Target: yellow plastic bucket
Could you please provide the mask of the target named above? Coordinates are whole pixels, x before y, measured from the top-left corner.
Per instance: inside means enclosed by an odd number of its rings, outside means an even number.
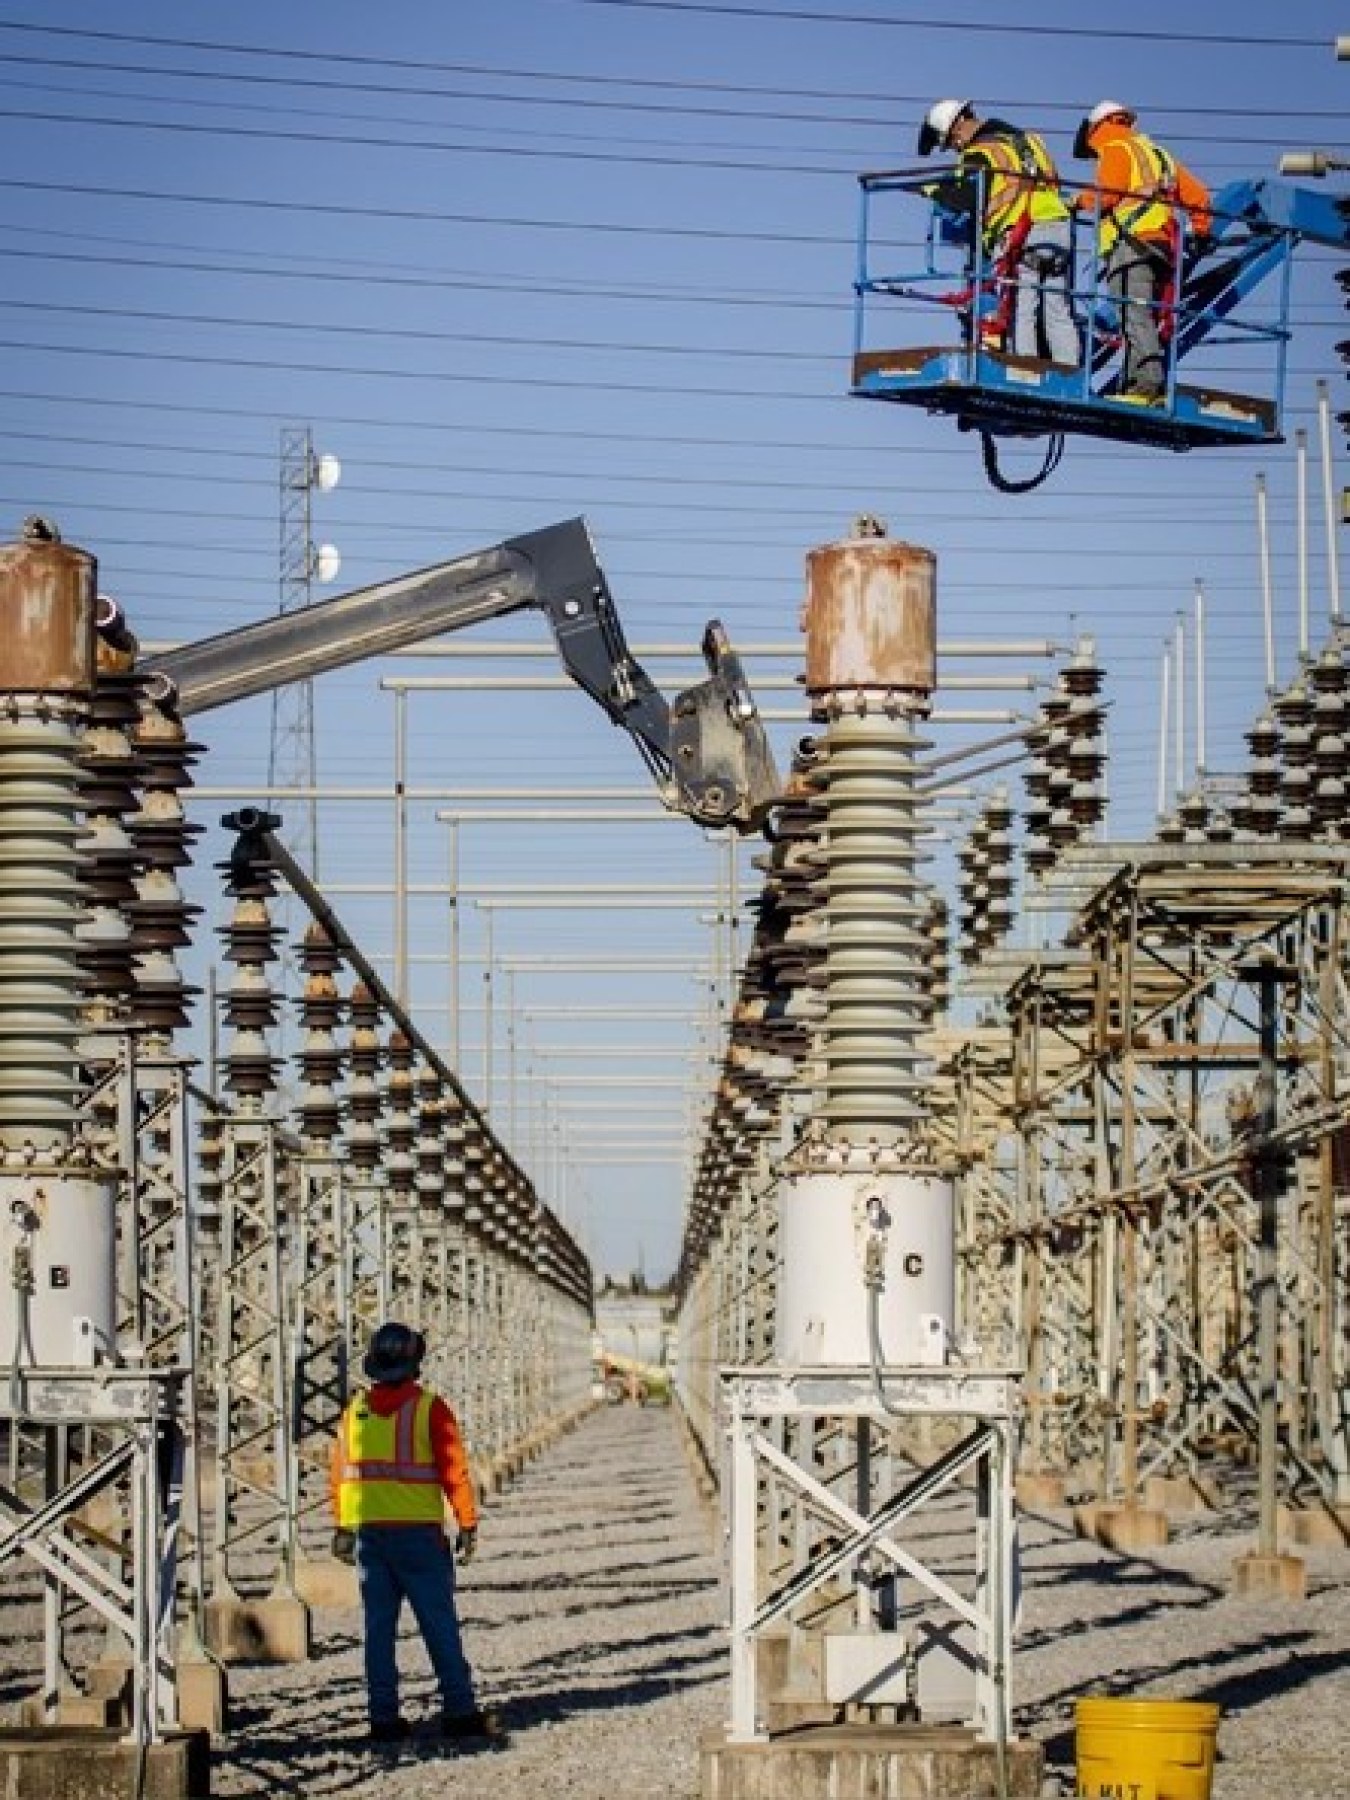
[[[1079,1700],[1076,1704],[1077,1793],[1081,1800],[1210,1800],[1220,1708],[1216,1704],[1185,1701],[1100,1698]]]

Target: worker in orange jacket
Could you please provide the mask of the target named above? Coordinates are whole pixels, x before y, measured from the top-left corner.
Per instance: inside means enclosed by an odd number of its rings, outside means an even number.
[[[1180,161],[1137,129],[1136,114],[1122,103],[1104,99],[1081,121],[1074,145],[1076,158],[1097,158],[1096,183],[1075,198],[1074,206],[1097,217],[1102,280],[1121,308],[1124,360],[1117,397],[1152,406],[1164,401],[1167,382],[1165,342],[1171,335],[1174,303],[1186,246],[1193,251],[1210,236],[1210,191]]]
[[[335,1521],[333,1555],[357,1567],[365,1626],[365,1662],[371,1742],[384,1745],[408,1737],[411,1727],[399,1712],[396,1648],[398,1621],[405,1598],[411,1606],[438,1680],[442,1705],[441,1732],[449,1740],[483,1739],[496,1746],[506,1740],[500,1718],[476,1704],[471,1672],[463,1652],[455,1599],[455,1560],[467,1564],[476,1549],[478,1513],[463,1443],[455,1416],[445,1401],[418,1383],[426,1344],[421,1332],[390,1321],[374,1332],[362,1367],[372,1385],[349,1403],[342,1416],[331,1459],[331,1492]],[[459,1527],[453,1556],[444,1531],[447,1502]]]

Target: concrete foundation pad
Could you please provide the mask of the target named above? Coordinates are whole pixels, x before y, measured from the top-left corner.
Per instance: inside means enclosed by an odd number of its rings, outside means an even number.
[[[1153,1476],[1146,1479],[1143,1485],[1143,1499],[1146,1507],[1163,1510],[1170,1513],[1187,1514],[1217,1510],[1217,1497],[1209,1484],[1191,1475],[1175,1476]]]
[[[1233,1566],[1233,1593],[1243,1597],[1304,1599],[1307,1593],[1307,1569],[1302,1558],[1283,1554],[1267,1555],[1252,1553],[1234,1559]]]
[[[1169,1539],[1169,1524],[1165,1514],[1155,1509],[1133,1505],[1125,1505],[1105,1510],[1099,1517],[1096,1536],[1099,1542],[1109,1548],[1128,1553],[1164,1546]]]
[[[296,1593],[308,1606],[320,1608],[354,1609],[360,1605],[359,1582],[355,1567],[331,1558],[317,1558],[297,1562],[294,1576]]]
[[[135,1745],[126,1743],[118,1729],[52,1727],[48,1728],[0,1728],[0,1791],[7,1800],[109,1800],[110,1796],[141,1792],[146,1800],[208,1800],[210,1789],[208,1745],[202,1734],[175,1734],[147,1750],[142,1788],[136,1788],[140,1756]]]
[[[700,1755],[702,1800],[834,1800],[992,1800],[1001,1793],[997,1749],[963,1728],[912,1726],[875,1727],[830,1725],[804,1728],[757,1743],[728,1744],[720,1731],[704,1737]],[[1006,1746],[1007,1800],[1039,1800],[1043,1772],[1043,1748],[1037,1743],[1020,1738]]]
[[[278,1594],[255,1600],[233,1597],[208,1600],[204,1609],[204,1634],[208,1649],[225,1662],[296,1663],[310,1658],[312,1642],[310,1610],[298,1596]]]
[[[1329,1508],[1318,1507],[1306,1509],[1281,1508],[1281,1523],[1288,1536],[1294,1543],[1304,1547],[1320,1547],[1343,1548],[1350,1545],[1350,1507]]]
[[[225,1669],[218,1663],[200,1655],[180,1657],[175,1670],[179,1722],[186,1731],[203,1731],[213,1738],[223,1735],[228,1725],[228,1682]]]
[[[1154,1509],[1124,1504],[1095,1502],[1073,1509],[1075,1535],[1093,1540],[1109,1548],[1128,1554],[1165,1545],[1168,1541],[1169,1529],[1166,1515]]]
[[[1061,1474],[1031,1471],[1017,1474],[1014,1479],[1014,1491],[1017,1502],[1020,1506],[1034,1510],[1064,1506],[1066,1499],[1066,1477]]]

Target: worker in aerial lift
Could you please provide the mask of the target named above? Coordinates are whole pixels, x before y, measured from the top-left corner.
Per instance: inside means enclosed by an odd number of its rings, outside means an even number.
[[[1166,346],[1173,333],[1176,295],[1182,272],[1208,239],[1211,223],[1209,189],[1174,156],[1137,129],[1135,111],[1114,100],[1102,100],[1080,122],[1073,150],[1078,159],[1097,159],[1096,183],[1075,198],[1075,208],[1097,216],[1101,280],[1120,308],[1124,351],[1118,398],[1152,406],[1164,402],[1167,383]]]
[[[993,313],[979,324],[982,343],[1075,368],[1081,359],[1080,339],[1072,308],[1072,215],[1061,191],[1057,169],[1042,138],[1001,119],[981,119],[970,101],[942,98],[927,111],[918,136],[917,152],[924,157],[939,149],[958,153],[958,173],[924,190],[940,209],[978,229],[999,299]],[[983,194],[983,218],[974,221]]]
[[[332,1544],[334,1556],[357,1567],[365,1628],[365,1664],[371,1743],[391,1744],[410,1736],[411,1726],[399,1713],[396,1631],[404,1599],[410,1603],[440,1686],[442,1737],[454,1741],[480,1740],[495,1748],[507,1741],[499,1715],[476,1704],[472,1675],[463,1651],[455,1598],[455,1562],[468,1563],[476,1548],[478,1510],[458,1422],[447,1403],[418,1382],[426,1346],[422,1333],[392,1321],[375,1330],[362,1366],[372,1386],[352,1399],[341,1419],[332,1459],[332,1496],[337,1527]],[[444,1530],[447,1502],[458,1525],[453,1553]]]

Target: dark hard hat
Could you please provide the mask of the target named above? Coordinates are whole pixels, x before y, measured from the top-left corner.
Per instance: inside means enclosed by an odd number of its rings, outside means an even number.
[[[396,1322],[387,1322],[379,1327],[372,1336],[363,1364],[364,1373],[372,1382],[396,1383],[415,1378],[420,1370],[426,1347],[423,1335],[407,1326]]]

